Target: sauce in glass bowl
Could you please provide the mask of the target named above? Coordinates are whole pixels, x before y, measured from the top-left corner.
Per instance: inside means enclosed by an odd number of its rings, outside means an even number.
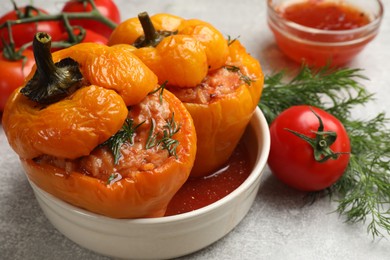
[[[352,6],[337,2],[318,1],[308,1],[289,5],[284,10],[280,10],[280,14],[287,20],[291,21],[304,26],[324,30],[348,30],[358,28],[366,25],[370,23],[369,17],[365,14],[363,10],[360,10]]]
[[[350,61],[375,37],[378,32],[383,12],[383,8],[382,3],[378,0],[371,1],[363,0],[350,1],[346,0],[304,0],[300,1],[288,0],[268,0],[268,23],[275,37],[277,43],[279,47],[288,57],[297,62],[315,66],[322,66],[326,65],[335,66],[340,66],[344,65]]]

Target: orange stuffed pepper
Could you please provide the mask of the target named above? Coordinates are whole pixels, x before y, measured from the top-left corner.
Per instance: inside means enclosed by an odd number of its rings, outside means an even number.
[[[163,84],[183,102],[193,118],[197,134],[197,154],[191,176],[198,177],[213,173],[225,164],[239,141],[259,101],[263,86],[264,77],[259,62],[248,54],[245,49],[237,39],[231,41],[224,38],[222,34],[209,23],[195,19],[186,20],[179,17],[167,14],[159,14],[149,17],[146,13],[142,13],[136,18],[131,18],[118,25],[110,37],[109,46],[128,44],[133,46],[132,51],[159,77],[159,83]]]
[[[156,75],[134,55],[122,48],[114,48],[92,43],[81,44],[50,54],[50,36],[44,33],[38,33],[34,40],[34,51],[37,66],[27,78],[26,84],[13,93],[6,105],[3,116],[3,127],[9,142],[20,158],[29,180],[45,191],[69,203],[96,213],[115,218],[162,217],[170,200],[187,179],[194,162],[196,150],[196,135],[192,118],[179,99],[169,92],[158,86]]]

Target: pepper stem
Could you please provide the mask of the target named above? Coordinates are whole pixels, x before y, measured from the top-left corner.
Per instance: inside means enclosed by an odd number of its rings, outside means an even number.
[[[144,33],[144,35],[139,37],[133,44],[136,48],[140,48],[149,46],[154,47],[155,47],[166,37],[177,34],[177,31],[174,32],[170,31],[156,31],[151,19],[147,12],[143,12],[138,14],[138,18],[142,26]]]
[[[152,22],[147,12],[143,12],[139,14],[138,13],[138,18],[141,24],[144,31],[145,38],[145,42],[148,44],[150,44],[154,41],[158,39],[159,35],[158,35]]]
[[[343,152],[335,152],[329,147],[337,140],[337,133],[332,131],[324,131],[324,127],[323,122],[320,116],[311,108],[310,109],[319,121],[319,126],[317,130],[312,132],[316,134],[315,138],[311,138],[305,135],[290,129],[286,128],[284,129],[292,133],[300,138],[310,144],[313,149],[314,153],[314,159],[318,162],[322,163],[330,159],[334,159],[334,160],[338,159],[340,154],[346,154]]]
[[[40,76],[41,80],[49,81],[51,74],[56,71],[56,70],[51,54],[51,36],[47,34],[39,33],[34,37],[33,44],[33,50],[38,73]]]
[[[51,48],[51,37],[46,33],[40,32],[35,35],[33,42],[33,50],[37,69],[32,79],[28,81],[26,85],[21,89],[21,93],[29,98],[29,99],[42,104],[50,104],[58,101],[70,95],[82,86],[83,78],[79,68],[79,64],[71,58],[66,58],[57,63],[53,62],[50,50]]]

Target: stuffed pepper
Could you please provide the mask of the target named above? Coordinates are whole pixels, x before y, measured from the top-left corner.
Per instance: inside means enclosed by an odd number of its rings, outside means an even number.
[[[209,23],[195,19],[187,20],[170,14],[157,14],[151,17],[142,12],[138,17],[131,18],[119,24],[110,37],[109,42],[110,46],[126,44],[133,46],[132,50],[158,77],[159,83],[163,84],[183,102],[193,118],[197,134],[197,154],[191,176],[196,177],[213,173],[225,164],[239,141],[257,105],[261,95],[264,79],[261,67],[258,61],[248,54],[238,39],[225,39],[221,33]]]
[[[18,155],[30,181],[45,191],[71,204],[99,214],[115,218],[162,217],[171,198],[188,178],[195,158],[196,148],[196,135],[192,118],[179,99],[158,84],[156,75],[133,54],[126,50],[126,46],[113,48],[93,43],[80,44],[50,54],[50,36],[44,33],[38,33],[33,42],[36,66],[27,78],[25,85],[15,91],[6,104],[3,116],[3,127],[9,142]]]

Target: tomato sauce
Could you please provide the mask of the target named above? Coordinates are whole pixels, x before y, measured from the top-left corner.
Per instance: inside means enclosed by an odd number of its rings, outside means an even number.
[[[201,178],[197,178],[189,179],[175,195],[169,204],[165,215],[167,216],[180,214],[192,211],[209,205],[219,200],[229,194],[242,184],[248,177],[253,167],[253,163],[249,159],[250,157],[247,150],[241,141],[224,167],[212,174]]]
[[[332,2],[321,0],[309,0],[274,9],[278,14],[285,19],[307,27],[328,31],[330,33],[314,33],[307,31],[284,27],[279,27],[278,21],[271,27],[280,49],[288,56],[299,63],[303,62],[309,65],[320,66],[328,65],[335,66],[344,65],[360,52],[367,43],[372,40],[376,35],[369,31],[337,33],[337,31],[355,29],[363,27],[371,22],[370,17],[362,10],[350,5],[340,2]]]
[[[286,19],[305,26],[318,29],[327,30],[346,30],[353,29],[367,25],[370,21],[369,17],[362,11],[354,7],[342,4],[318,0],[316,1],[309,1],[290,5],[283,10],[282,15]]]

